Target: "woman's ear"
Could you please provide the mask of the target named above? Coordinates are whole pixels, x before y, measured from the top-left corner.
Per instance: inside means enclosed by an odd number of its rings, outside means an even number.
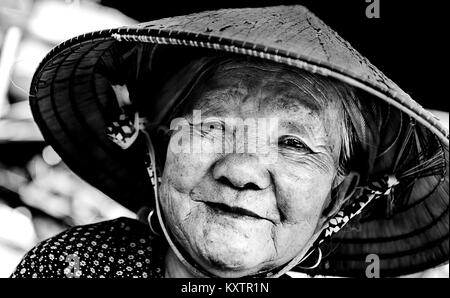
[[[321,220],[318,226],[320,227],[324,224],[339,211],[342,207],[354,194],[359,183],[360,176],[359,173],[352,171],[348,175],[344,177],[340,184],[333,189],[327,206],[323,209]]]

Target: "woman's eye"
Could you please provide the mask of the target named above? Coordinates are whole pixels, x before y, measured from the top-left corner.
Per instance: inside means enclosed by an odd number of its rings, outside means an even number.
[[[284,137],[279,140],[279,146],[281,146],[285,148],[301,151],[305,151],[312,152],[312,150],[303,142],[298,138],[294,137]]]
[[[216,122],[202,122],[201,125],[201,130],[203,134],[217,133],[221,133],[225,131],[225,126],[222,122],[218,121]]]

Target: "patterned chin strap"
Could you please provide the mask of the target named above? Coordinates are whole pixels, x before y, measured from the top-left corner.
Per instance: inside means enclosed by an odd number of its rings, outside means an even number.
[[[319,237],[318,241],[315,245],[319,245],[343,228],[352,218],[361,213],[362,210],[372,201],[381,197],[389,196],[392,190],[399,182],[395,175],[387,175],[377,181],[373,182],[368,186],[362,187],[362,192],[351,204],[340,211],[331,219]]]
[[[129,96],[128,88],[124,85],[112,85],[112,88],[115,93],[118,102],[119,108],[121,112],[115,120],[111,122],[107,129],[106,133],[110,140],[112,141],[124,150],[128,149],[135,141],[138,136],[140,128],[139,114],[132,108],[131,102]]]
[[[399,184],[399,180],[393,175],[387,175],[382,178],[362,188],[360,194],[356,197],[353,198],[351,204],[343,207],[335,216],[330,219],[321,233],[316,240],[313,245],[305,256],[307,257],[313,253],[318,248],[320,252],[320,246],[343,228],[351,219],[360,214],[365,207],[369,205],[369,203],[380,198],[386,197],[390,195],[394,187]],[[318,266],[320,262],[314,266],[307,269],[312,269]]]
[[[158,188],[162,180],[157,175],[155,155],[154,149],[150,137],[145,129],[145,119],[139,117],[138,113],[133,111],[130,107],[130,102],[128,92],[125,86],[112,86],[115,92],[122,112],[119,116],[117,121],[112,122],[107,129],[107,136],[116,144],[125,150],[131,146],[141,132],[145,137],[148,151],[145,160],[145,162],[150,180],[154,191],[156,211],[161,229],[171,248],[182,263],[195,275],[199,277],[215,277],[196,265],[186,260],[186,259],[177,247],[165,226],[160,207]],[[324,228],[314,241],[308,251],[303,250],[300,254],[287,264],[273,270],[259,273],[250,277],[277,277],[287,272],[297,265],[301,267],[301,263],[307,259],[317,250],[319,251],[319,258],[312,267],[307,268],[312,269],[318,266],[321,260],[321,252],[320,248],[321,244],[338,232],[353,218],[357,215],[372,201],[382,197],[389,196],[393,188],[400,182],[394,175],[388,175],[362,188],[358,196],[354,197],[349,205],[344,206],[339,212],[326,223]],[[149,224],[152,231],[155,235],[160,236],[153,227],[152,222],[152,215],[155,213],[153,209],[149,215]]]

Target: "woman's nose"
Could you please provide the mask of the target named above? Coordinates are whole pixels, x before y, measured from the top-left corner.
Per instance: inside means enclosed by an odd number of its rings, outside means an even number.
[[[213,175],[214,179],[231,187],[243,190],[261,190],[270,186],[270,174],[264,166],[258,162],[258,157],[252,154],[239,154],[235,153],[226,155],[215,164],[213,170]]]

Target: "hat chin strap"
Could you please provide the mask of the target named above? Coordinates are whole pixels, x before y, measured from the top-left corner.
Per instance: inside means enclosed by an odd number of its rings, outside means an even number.
[[[199,277],[209,277],[208,275],[202,272],[190,264],[183,256],[173,241],[165,225],[162,217],[162,213],[159,200],[159,178],[157,177],[155,153],[150,137],[147,132],[142,128],[141,131],[145,137],[148,153],[150,159],[150,163],[148,164],[147,169],[151,182],[154,192],[156,210],[158,221],[165,238],[173,252],[180,261],[194,276]]]
[[[182,254],[173,240],[164,222],[159,199],[159,178],[157,178],[155,152],[150,137],[144,129],[139,130],[144,134],[146,140],[148,153],[150,158],[150,163],[147,169],[154,191],[156,211],[160,226],[165,238],[173,252],[179,260],[186,268],[188,271],[196,277],[202,278],[215,277],[220,277],[205,271],[201,268],[190,263]],[[286,264],[273,270],[259,273],[253,275],[245,276],[243,277],[265,277],[276,278],[284,274],[289,271],[305,258],[309,256],[308,251],[320,234],[318,231],[308,242],[304,249],[299,254]]]

